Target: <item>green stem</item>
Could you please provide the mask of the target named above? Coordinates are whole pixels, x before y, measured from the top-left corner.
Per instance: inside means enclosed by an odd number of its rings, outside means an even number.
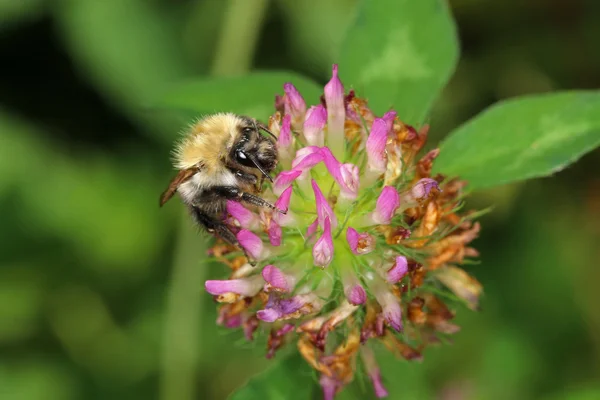
[[[205,272],[205,266],[199,264],[203,254],[206,250],[207,242],[201,239],[192,225],[186,212],[182,221],[175,251],[172,274],[168,290],[167,304],[164,322],[161,399],[177,399],[190,400],[196,398],[194,392],[196,369],[199,357],[198,344],[200,337],[199,329],[201,316],[201,288]]]
[[[223,23],[221,34],[218,41],[215,58],[211,70],[212,74],[220,76],[242,74],[249,70],[251,66],[256,45],[260,32],[262,22],[269,0],[229,0],[229,2]]]
[[[201,342],[200,322],[202,318],[201,297],[203,293],[202,288],[206,270],[205,265],[200,265],[199,261],[205,258],[207,243],[203,242],[193,227],[187,214],[181,224],[174,258],[172,275],[169,286],[164,325],[162,364],[161,399],[191,400],[197,398],[195,394],[195,384],[201,348],[197,344]],[[213,75],[232,75],[244,73],[250,68],[263,17],[269,0],[229,0],[211,70]]]

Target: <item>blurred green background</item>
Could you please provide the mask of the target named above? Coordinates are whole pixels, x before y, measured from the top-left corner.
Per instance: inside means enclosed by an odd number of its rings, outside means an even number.
[[[357,0],[0,0],[0,400],[124,399],[221,399],[267,365],[263,347],[243,344],[240,332],[228,332],[215,326],[215,308],[201,281],[224,274],[217,265],[200,266],[206,240],[196,235],[176,202],[159,210],[158,197],[172,173],[169,158],[171,144],[188,121],[148,106],[170,85],[191,77],[211,74],[232,75],[255,69],[288,69],[326,83],[345,29],[354,13]],[[466,266],[486,287],[481,312],[460,310],[457,320],[462,327],[453,344],[427,350],[422,365],[380,356],[391,399],[600,399],[600,176],[600,153],[598,149],[555,177],[507,186],[474,195],[472,207],[497,206],[484,218],[482,235],[474,244],[482,252],[481,264]],[[449,2],[457,21],[462,49],[461,63],[431,115],[432,142],[497,100],[527,93],[600,86],[600,2],[591,0],[455,0]],[[371,396],[370,387],[357,399]]]

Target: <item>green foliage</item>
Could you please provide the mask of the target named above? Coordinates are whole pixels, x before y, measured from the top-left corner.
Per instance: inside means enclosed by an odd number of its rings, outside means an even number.
[[[251,378],[247,383],[228,398],[228,400],[252,400],[256,399],[267,400],[278,400],[282,399],[291,400],[301,400],[313,398],[316,382],[313,373],[307,364],[298,353],[294,353],[281,360],[275,362],[265,371]]]
[[[283,94],[283,83],[292,81],[308,102],[317,102],[323,89],[311,80],[291,72],[255,72],[246,75],[229,77],[216,77],[200,79],[182,83],[171,89],[155,103],[155,108],[173,109],[198,115],[217,112],[231,112],[250,115],[265,120],[273,113],[275,94]]]
[[[140,111],[140,105],[155,97],[164,86],[182,78],[188,70],[181,47],[176,41],[177,29],[167,18],[166,10],[161,10],[157,2],[142,0],[117,0],[89,1],[69,0],[61,2],[52,10],[56,18],[59,32],[79,68],[107,99],[122,106],[136,119],[148,118]]]
[[[331,65],[339,61],[339,50],[346,35],[347,30],[355,15],[357,6],[360,0],[304,0],[300,1],[294,0],[278,0],[277,4],[281,6],[285,26],[289,36],[288,48],[294,65],[308,64],[308,70],[313,73],[324,74],[330,74]]]
[[[46,0],[23,0],[19,1],[7,0],[0,0],[0,30],[7,27],[20,23],[24,20],[32,19],[39,14]]]
[[[450,134],[441,144],[441,153],[435,164],[435,170],[450,176],[458,176],[469,181],[471,189],[479,189],[526,179],[549,175],[562,169],[574,162],[580,157],[600,145],[600,92],[591,92],[579,91],[518,98],[494,105]]]
[[[372,109],[381,114],[391,108],[396,110],[400,118],[408,123],[417,125],[422,123],[434,101],[454,70],[458,57],[458,47],[454,24],[446,2],[442,0],[381,0],[379,1],[363,1],[358,11],[355,22],[351,27],[341,49],[340,62],[340,73],[342,80],[356,89],[360,95],[367,98]]]

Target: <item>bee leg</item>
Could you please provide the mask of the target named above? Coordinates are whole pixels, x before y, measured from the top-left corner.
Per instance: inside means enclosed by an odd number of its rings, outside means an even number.
[[[241,247],[234,233],[222,222],[217,220],[203,211],[199,208],[194,206],[190,206],[191,212],[196,222],[203,227],[209,232],[218,236],[230,244],[242,250],[248,261],[252,266],[256,266],[256,261],[252,259],[243,247]]]
[[[287,210],[282,210],[276,207],[272,204],[265,200],[260,197],[250,193],[244,192],[238,188],[234,186],[220,186],[212,188],[212,191],[219,195],[231,200],[241,201],[260,207],[269,208],[273,210],[277,211],[283,214],[287,214]]]
[[[264,180],[264,176],[261,175],[260,180],[254,175],[242,171],[231,167],[230,169],[236,176],[239,179],[254,186],[256,190],[256,192],[262,192],[262,188]]]
[[[257,186],[257,190],[258,192],[262,192],[262,189],[264,181],[264,176],[261,175],[260,180]]]
[[[241,200],[250,204],[255,205],[260,207],[269,208],[282,214],[287,214],[287,210],[283,210],[278,208],[274,205],[265,200],[258,196],[245,192],[241,192]]]

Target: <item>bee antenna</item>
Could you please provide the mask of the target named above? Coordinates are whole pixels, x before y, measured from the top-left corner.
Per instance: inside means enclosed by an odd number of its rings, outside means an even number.
[[[276,140],[278,139],[268,128],[265,124],[258,122],[255,119],[254,123],[256,128],[264,131],[267,133]]]
[[[256,167],[258,169],[259,169],[262,174],[272,183],[273,183],[273,179],[271,177],[262,167],[258,162],[255,157],[249,154],[245,153],[244,153],[248,158]]]

